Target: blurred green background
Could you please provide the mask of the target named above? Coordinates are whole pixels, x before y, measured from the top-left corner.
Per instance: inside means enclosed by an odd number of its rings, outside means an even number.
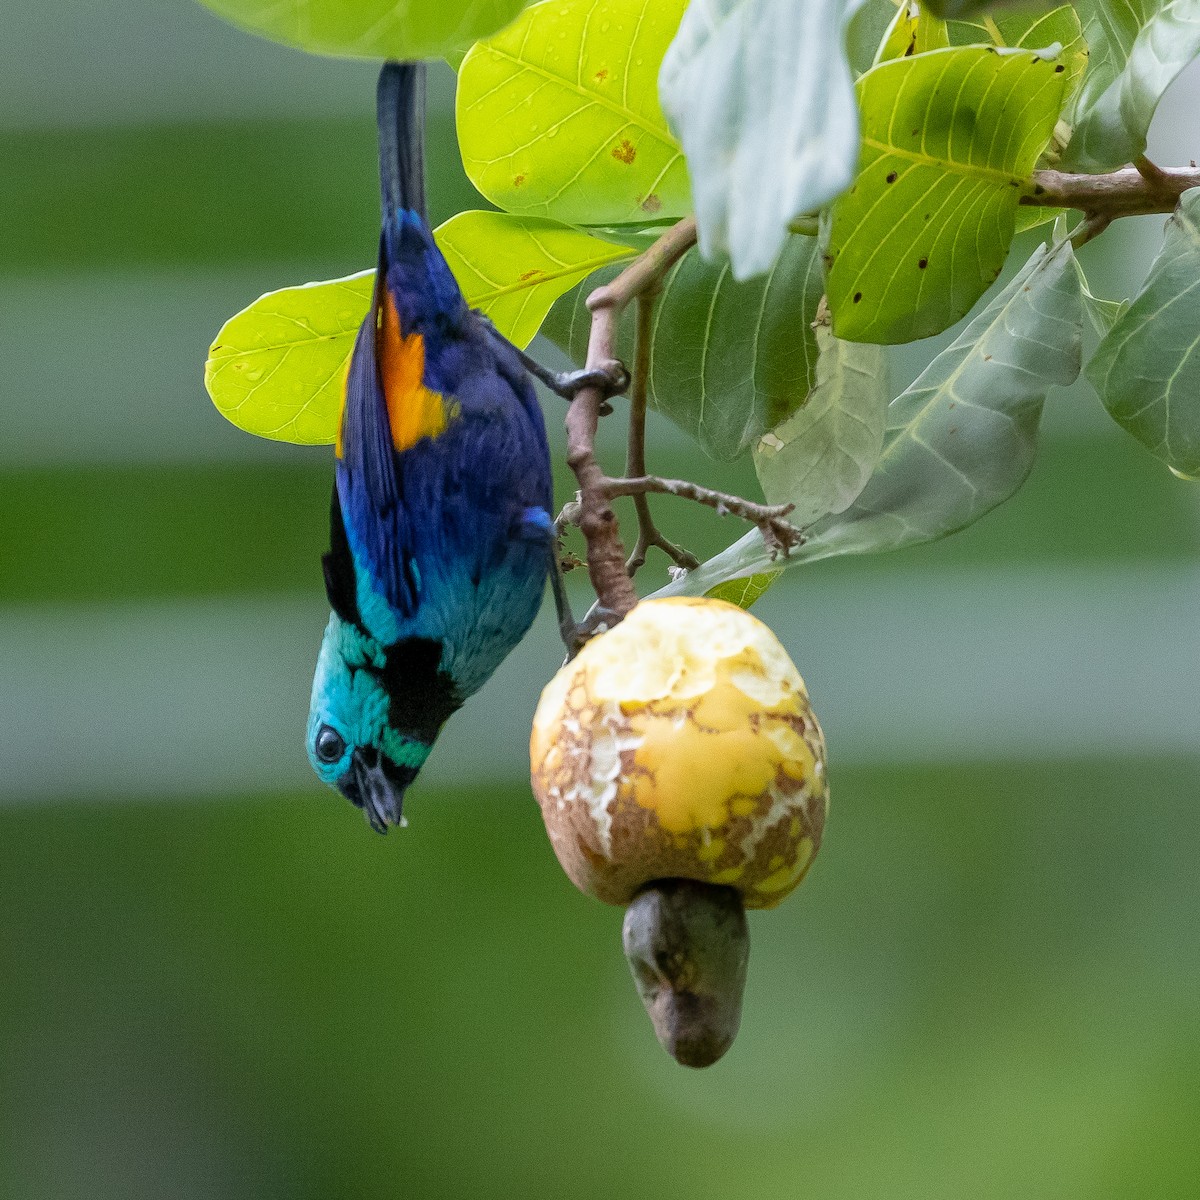
[[[620,913],[577,895],[555,865],[524,777],[527,728],[539,688],[560,660],[549,613],[487,688],[449,726],[410,800],[411,828],[384,840],[310,778],[301,742],[311,666],[325,615],[319,572],[331,469],[329,454],[256,442],[220,421],[200,384],[204,350],[224,319],[267,289],[369,266],[377,233],[370,65],[315,61],[232,31],[187,0],[48,1],[29,7],[3,0],[0,87],[0,1195],[7,1200],[237,1200],[413,1197],[908,1198],[1195,1197],[1200,1163],[1200,906],[1194,858],[1200,839],[1200,488],[1174,480],[1109,422],[1085,384],[1051,395],[1044,448],[1027,489],[965,535],[919,551],[797,570],[759,605],[804,672],[830,740],[834,811],[814,874],[782,911],[752,916],[753,953],[743,1032],[727,1059],[703,1074],[679,1069],[656,1047],[619,952]],[[1148,266],[1162,221],[1116,229],[1087,249],[1097,290],[1124,296]],[[454,152],[448,71],[433,89],[431,175],[435,217],[474,204]],[[1194,72],[1168,95],[1151,150],[1165,164],[1197,155]],[[662,470],[752,489],[749,471],[720,472],[657,420],[653,452]],[[709,514],[659,505],[666,527],[703,553],[741,532]],[[895,384],[914,374],[924,347],[895,356]],[[562,447],[558,401],[546,400],[552,438]]]

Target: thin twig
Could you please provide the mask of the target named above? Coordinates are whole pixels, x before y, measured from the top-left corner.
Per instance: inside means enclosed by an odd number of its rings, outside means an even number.
[[[608,479],[603,481],[605,492],[610,499],[654,493],[670,495],[694,501],[709,506],[722,515],[731,514],[757,525],[771,550],[787,555],[790,550],[804,541],[803,533],[784,518],[794,509],[793,505],[763,505],[729,494],[706,488],[689,481],[669,479],[648,475],[634,478]]]
[[[596,458],[594,447],[600,412],[606,398],[601,387],[582,388],[570,405],[566,419],[568,451],[567,460],[579,483],[581,508],[579,526],[587,542],[589,574],[601,606],[619,618],[631,610],[638,598],[626,565],[626,555],[606,486],[606,478]],[[618,323],[623,310],[634,297],[654,286],[670,268],[696,241],[695,219],[688,216],[671,228],[608,285],[597,289],[586,300],[592,319],[586,367],[602,368],[614,363]]]
[[[658,289],[657,284],[636,297],[636,344],[634,368],[630,391],[630,407],[625,475],[629,477],[644,476],[646,472],[645,453],[645,430],[651,350],[653,308]],[[647,496],[643,492],[633,497],[638,523],[638,535],[636,545],[625,566],[632,578],[645,563],[649,550],[656,547],[666,553],[676,565],[691,570],[699,566],[699,560],[689,552],[673,543],[662,534],[654,521]]]

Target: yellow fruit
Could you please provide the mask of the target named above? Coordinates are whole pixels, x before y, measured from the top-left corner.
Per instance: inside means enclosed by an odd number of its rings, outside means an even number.
[[[565,872],[580,889],[612,904],[625,904],[651,879],[684,878],[736,888],[746,907],[772,908],[801,881],[819,847],[828,804],[824,741],[799,673],[769,627],[737,606],[713,599],[668,598],[641,602],[616,628],[590,641],[546,686],[535,715],[531,743],[532,784],[554,849]]]

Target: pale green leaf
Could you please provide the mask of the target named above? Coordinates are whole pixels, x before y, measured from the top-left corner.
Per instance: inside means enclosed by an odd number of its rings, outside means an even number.
[[[1078,275],[1069,241],[1049,250],[1042,246],[1009,284],[890,406],[884,451],[866,488],[845,512],[819,522],[787,559],[772,559],[758,532],[753,530],[732,546],[658,594],[703,594],[719,583],[770,569],[842,555],[884,551],[936,539],[967,526],[1013,494],[1023,483],[1032,464],[1043,400],[1050,385],[1072,383],[1080,369],[1082,320]]]
[[[1078,271],[1083,308],[1095,332],[1102,338],[1109,333],[1130,306],[1130,300],[1115,301],[1096,296],[1092,293],[1081,265],[1076,258],[1076,267]]]
[[[888,405],[885,363],[881,347],[842,341],[832,336],[825,313],[821,313],[815,326],[819,354],[814,387],[801,408],[761,438],[753,448],[754,465],[767,502],[794,505],[788,520],[803,529],[826,514],[842,512],[858,496],[870,476],[882,450]]]
[[[1200,475],[1200,190],[1187,191],[1167,225],[1164,242],[1140,293],[1102,341],[1086,371],[1111,416],[1143,445],[1178,473],[1191,478]]]
[[[987,10],[1004,10],[1010,7],[1026,9],[1038,9],[1048,7],[1046,0],[925,0],[925,6],[934,14],[946,19],[961,18]]]
[[[315,53],[372,58],[413,59],[439,57],[493,33],[512,21],[523,7],[526,0],[416,0],[201,0],[207,7],[237,25],[272,40]]]
[[[728,255],[734,280],[745,280],[768,271],[782,249],[792,217],[815,212],[850,184],[857,155],[857,121],[851,74],[844,48],[846,19],[860,0],[693,0],[663,61],[659,85],[663,105],[686,151],[693,187],[700,249],[706,258]]]
[[[211,347],[205,371],[206,385],[217,409],[238,427],[263,437],[303,444],[325,444],[336,440],[347,368],[358,330],[370,307],[375,271],[368,271],[345,279],[284,289],[265,295],[227,322]],[[503,334],[522,347],[529,344],[554,301],[600,266],[631,257],[635,251],[548,220],[479,211],[460,214],[435,230],[435,238],[451,266],[469,304],[485,313]]]
[[[722,583],[711,589],[706,595],[710,598],[722,600],[736,605],[744,609],[749,609],[770,587],[783,572],[776,570]]]
[[[210,349],[205,368],[205,385],[218,411],[243,431],[276,440],[308,445],[333,443],[340,419],[348,360],[358,331],[370,306],[375,272],[371,270],[343,279],[288,288],[267,294],[225,323]]]
[[[906,342],[938,333],[962,317],[1000,273],[1010,245],[1020,196],[1033,188],[1031,173],[1055,126],[1062,100],[1064,71],[1057,57],[1021,50],[958,46],[884,63],[864,75],[857,84],[863,123],[862,156],[856,183],[834,204],[827,222],[826,284],[836,335],[851,340],[882,343]]]
[[[820,266],[814,238],[791,236],[768,275],[745,283],[734,282],[727,259],[709,263],[693,248],[666,276],[654,313],[648,386],[648,402],[696,439],[708,455],[725,460],[736,458],[805,401],[818,361],[812,323],[821,295]],[[591,320],[583,301],[588,291],[604,279],[603,274],[554,306],[542,332],[581,363],[585,354]],[[625,362],[633,362],[633,312],[625,312],[617,350]]]
[[[634,257],[636,251],[551,220],[483,211],[470,211],[451,218],[434,235],[472,307],[478,308],[513,342],[524,349],[535,336],[555,300],[598,269],[611,263]]]
[[[547,216],[573,224],[621,224],[685,216],[691,207],[686,163],[659,104],[657,82],[661,59],[679,24],[686,0],[546,0],[531,7],[504,32],[471,48],[460,67],[457,96],[458,133],[465,170],[482,195],[512,213]]]
[[[1075,132],[1063,155],[1064,166],[1093,173],[1113,169],[1134,160],[1145,152],[1147,131],[1160,98],[1184,68],[1200,54],[1200,0],[1086,0],[1077,6],[1085,22],[1085,33],[1092,51],[1092,62],[1074,109]]]

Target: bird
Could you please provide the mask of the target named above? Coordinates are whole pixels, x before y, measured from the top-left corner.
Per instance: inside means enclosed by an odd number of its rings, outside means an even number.
[[[317,776],[363,811],[372,830],[404,825],[403,800],[447,719],[484,684],[532,625],[550,577],[563,616],[548,442],[531,372],[568,396],[588,382],[619,390],[608,375],[548,372],[507,341],[483,315],[470,308],[427,223],[424,177],[425,64],[386,62],[377,85],[382,225],[371,307],[357,334],[346,377],[330,515],[330,548],[321,561],[331,612],[318,653],[306,733],[307,753]]]

